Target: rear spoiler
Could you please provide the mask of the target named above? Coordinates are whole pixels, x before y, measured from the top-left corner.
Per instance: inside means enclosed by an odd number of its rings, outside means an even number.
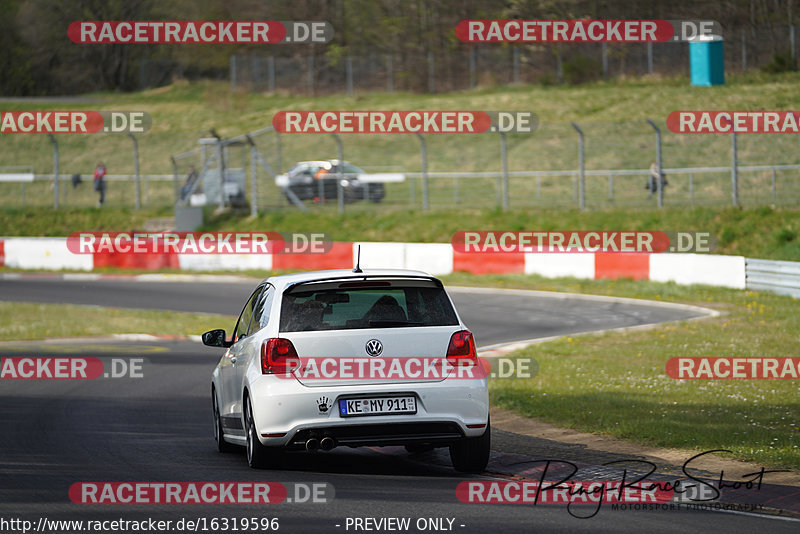
[[[305,286],[319,284],[324,284],[340,282],[357,281],[369,281],[404,280],[409,280],[426,281],[431,282],[440,288],[443,288],[443,283],[438,279],[432,276],[414,275],[394,275],[376,274],[368,275],[360,274],[351,276],[340,276],[335,278],[296,282],[286,286],[284,293],[292,292],[297,286]]]

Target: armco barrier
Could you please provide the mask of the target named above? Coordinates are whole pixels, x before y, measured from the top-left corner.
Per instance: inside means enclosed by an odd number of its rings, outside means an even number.
[[[4,238],[4,246],[5,266],[14,268],[31,269],[59,270],[63,269],[91,271],[95,265],[92,255],[82,255],[74,254],[68,250],[66,238]]]
[[[739,289],[745,289],[745,258],[740,256],[728,256],[700,254],[661,253],[650,255],[650,265],[649,280],[662,282],[673,281],[681,285],[694,284],[701,284],[728,287]]]
[[[516,273],[524,273],[526,268],[527,262],[525,253],[488,253],[490,254],[472,252],[466,253],[451,251],[454,271],[467,272],[475,274],[493,274]]]
[[[279,254],[272,256],[272,268],[278,270],[292,270],[296,269],[305,270],[338,269],[336,268],[352,268],[354,264],[353,261],[353,250],[352,243],[346,242],[336,242],[328,253],[324,254]]]
[[[66,238],[25,238],[7,237],[0,239],[0,264],[13,268],[57,270],[65,269],[90,271],[97,267],[114,267],[153,270],[163,268],[178,268],[189,271],[214,270],[301,270],[353,268],[357,252],[361,247],[361,266],[367,268],[401,268],[425,271],[435,275],[445,275],[454,272],[467,272],[475,274],[537,274],[547,277],[573,277],[585,279],[619,278],[626,277],[638,280],[673,281],[679,284],[702,284],[740,289],[748,288],[773,291],[800,298],[800,262],[773,261],[749,259],[739,256],[673,253],[455,253],[450,244],[434,243],[336,242],[327,254],[193,254],[73,254],[67,249]]]
[[[753,259],[745,259],[746,285],[747,289],[764,290],[800,298],[800,262],[776,261]]]
[[[536,274],[547,277],[561,277],[565,276],[586,279],[596,278],[595,253],[528,253],[524,255],[525,265],[524,273],[529,274]]]

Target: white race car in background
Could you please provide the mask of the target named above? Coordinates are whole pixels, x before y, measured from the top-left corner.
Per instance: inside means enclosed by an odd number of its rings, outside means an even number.
[[[232,444],[246,446],[248,463],[254,467],[273,467],[283,450],[329,450],[337,446],[373,446],[404,445],[409,451],[448,446],[454,468],[464,472],[481,472],[487,464],[490,448],[488,387],[485,373],[458,375],[453,370],[466,366],[479,369],[474,340],[458,316],[440,281],[424,272],[401,270],[355,270],[309,272],[271,277],[261,282],[246,303],[229,341],[224,330],[213,330],[202,335],[205,345],[228,348],[213,373],[211,390],[215,437],[220,451],[232,450]],[[388,359],[421,359],[451,370],[438,376],[410,374],[399,379],[376,373],[354,377],[343,373],[323,377],[307,373],[312,359],[324,358],[331,369],[349,359]]]

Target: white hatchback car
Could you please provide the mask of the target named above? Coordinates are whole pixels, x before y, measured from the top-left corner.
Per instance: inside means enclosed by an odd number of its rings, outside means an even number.
[[[465,328],[440,280],[422,272],[402,270],[332,270],[276,276],[262,281],[249,298],[228,341],[224,330],[213,330],[202,335],[205,345],[228,348],[213,373],[211,389],[215,436],[220,452],[232,450],[232,444],[246,446],[248,463],[254,467],[271,467],[283,450],[329,450],[337,446],[373,446],[404,445],[409,451],[448,446],[454,468],[464,472],[480,472],[486,467],[490,449],[489,399],[485,368],[478,359],[472,334]]]

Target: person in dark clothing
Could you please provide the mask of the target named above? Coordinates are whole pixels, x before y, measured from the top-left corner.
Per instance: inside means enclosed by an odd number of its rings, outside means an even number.
[[[96,207],[102,207],[104,203],[106,186],[105,181],[106,169],[103,163],[99,162],[95,170],[94,175],[94,190],[99,193],[99,199]]]
[[[647,183],[645,187],[649,190],[651,196],[658,191],[658,184],[660,178],[660,184],[663,192],[663,188],[669,184],[666,178],[666,174],[662,172],[660,173],[657,165],[655,162],[650,165],[650,175]]]

